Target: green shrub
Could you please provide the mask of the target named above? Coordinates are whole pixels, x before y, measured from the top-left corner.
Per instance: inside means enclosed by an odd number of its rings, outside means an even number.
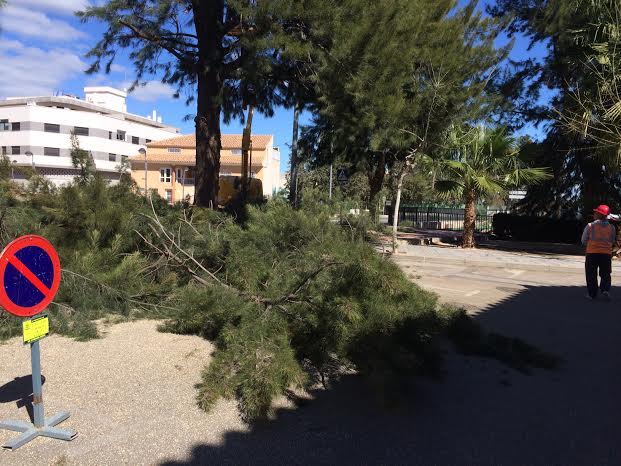
[[[493,232],[497,237],[522,241],[552,242],[574,244],[579,243],[584,226],[584,222],[579,220],[565,219],[558,219],[546,217],[540,217],[519,215],[503,213],[498,213],[493,216],[492,226]]]

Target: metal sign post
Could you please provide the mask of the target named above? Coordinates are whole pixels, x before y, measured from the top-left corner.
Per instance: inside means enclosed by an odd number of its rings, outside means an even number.
[[[60,284],[60,264],[57,253],[49,242],[40,236],[28,235],[17,239],[8,245],[0,255],[0,305],[9,312],[20,317],[33,317],[47,307],[54,297]],[[71,441],[78,433],[71,429],[60,429],[55,426],[69,417],[69,413],[64,411],[45,420],[42,393],[42,382],[40,358],[40,340],[49,334],[49,323],[47,315],[39,315],[31,319],[25,319],[23,325],[24,343],[30,344],[31,350],[32,381],[33,387],[33,423],[17,420],[0,421],[0,428],[22,433],[2,447],[14,450],[39,436]]]

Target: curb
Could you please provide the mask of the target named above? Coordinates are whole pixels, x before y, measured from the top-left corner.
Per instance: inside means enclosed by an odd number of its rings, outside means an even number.
[[[494,261],[490,261],[474,260],[466,258],[462,259],[450,259],[437,257],[417,256],[408,254],[403,256],[415,262],[434,264],[459,265],[465,265],[477,267],[488,268],[504,269],[508,268],[531,271],[550,272],[570,274],[584,274],[584,270],[583,266],[578,267],[570,266],[548,265],[540,264],[506,263]],[[613,273],[615,272],[615,268],[613,264]]]

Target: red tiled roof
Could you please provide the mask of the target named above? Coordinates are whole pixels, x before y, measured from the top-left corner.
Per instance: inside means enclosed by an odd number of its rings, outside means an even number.
[[[191,148],[196,148],[196,143],[195,134],[189,134],[158,141],[153,141],[147,144],[147,148],[164,148],[168,147]],[[241,148],[242,140],[242,135],[236,134],[222,134],[221,139],[222,149],[237,149]],[[259,150],[265,149],[271,141],[273,137],[272,135],[264,135],[256,134],[251,137],[253,148]]]
[[[147,151],[147,162],[160,163],[173,163],[182,164],[188,166],[195,166],[195,158],[194,154],[189,154],[185,155],[177,153],[149,154]],[[241,166],[241,156],[222,155],[220,159],[221,165],[237,165]],[[133,162],[137,164],[144,161],[144,156],[140,155],[129,157],[130,162]],[[254,156],[252,160],[252,166],[261,166],[264,158]]]

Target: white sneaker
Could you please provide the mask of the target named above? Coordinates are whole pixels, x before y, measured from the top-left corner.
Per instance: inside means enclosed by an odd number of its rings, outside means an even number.
[[[595,298],[588,294],[586,296],[587,299],[592,301],[596,299]]]

